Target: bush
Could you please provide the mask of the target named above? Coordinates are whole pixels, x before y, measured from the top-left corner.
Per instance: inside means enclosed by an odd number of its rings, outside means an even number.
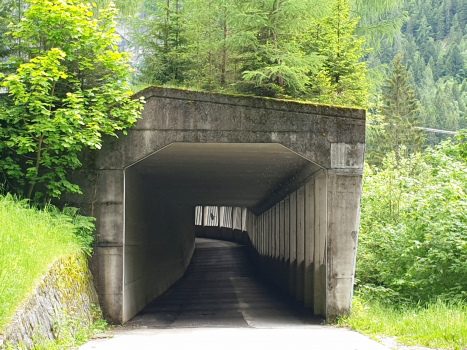
[[[368,299],[375,295],[394,301],[415,301],[428,302],[439,297],[465,299],[467,295],[467,234],[467,163],[452,150],[459,146],[449,141],[435,148],[430,148],[421,154],[412,155],[396,161],[395,156],[391,154],[387,156],[381,169],[370,167],[366,167],[362,205],[362,215],[357,264],[357,274],[358,290]]]

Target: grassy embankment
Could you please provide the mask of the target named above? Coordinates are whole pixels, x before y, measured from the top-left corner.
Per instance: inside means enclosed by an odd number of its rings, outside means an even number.
[[[416,345],[439,349],[449,349],[460,350],[467,347],[467,304],[460,302],[445,302],[441,301],[430,303],[424,306],[411,304],[394,306],[383,302],[377,301],[366,302],[358,297],[354,297],[352,315],[338,320],[338,326],[348,327],[379,341],[381,337],[395,337],[398,342],[407,345]]]
[[[57,259],[83,252],[89,252],[92,238],[89,234],[92,224],[89,218],[76,215],[76,211],[71,208],[62,212],[51,206],[41,210],[31,207],[24,201],[19,201],[8,195],[4,196],[0,195],[0,333],[4,330],[17,308],[34,289],[43,276]],[[64,349],[74,344],[76,340],[70,339],[66,340],[60,339],[60,349]],[[42,345],[36,349],[55,349],[54,344]]]

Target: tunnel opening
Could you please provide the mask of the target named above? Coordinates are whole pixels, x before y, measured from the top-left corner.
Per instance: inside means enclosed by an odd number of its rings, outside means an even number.
[[[127,321],[147,306],[172,316],[159,321],[166,325],[173,315],[167,310],[157,309],[158,297],[166,298],[173,291],[165,292],[185,275],[198,278],[189,262],[204,259],[195,250],[195,243],[200,252],[211,253],[210,263],[214,264],[227,252],[233,253],[245,248],[250,260],[248,264],[270,273],[262,274],[284,291],[303,301],[305,297],[305,236],[299,226],[305,224],[305,206],[300,204],[300,200],[305,200],[305,188],[308,183],[322,172],[322,168],[277,143],[190,143],[176,142],[127,167],[124,171],[124,209],[123,280],[123,322]],[[230,260],[231,266],[224,270],[230,289],[226,294],[245,289],[241,278],[252,278],[244,259],[236,255],[244,269],[239,276],[229,276],[236,263]],[[237,302],[237,309],[216,322],[222,325],[243,323],[249,317],[241,314],[242,297],[238,292],[231,298]],[[207,311],[197,312],[208,320],[214,317],[209,310],[209,305],[205,305]],[[295,238],[290,234],[291,216],[294,207]],[[202,225],[196,225],[202,211]],[[232,242],[223,244],[219,239]],[[309,302],[306,306],[313,307],[313,302]],[[297,275],[303,276],[297,283]],[[208,303],[216,299],[207,298]],[[291,197],[295,204],[291,206]]]

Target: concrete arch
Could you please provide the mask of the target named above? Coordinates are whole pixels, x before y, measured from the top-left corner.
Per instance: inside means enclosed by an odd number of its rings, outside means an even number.
[[[77,176],[86,196],[66,198],[68,202],[74,202],[96,217],[99,238],[92,262],[97,287],[107,318],[114,323],[124,323],[153,298],[161,294],[183,274],[193,251],[195,205],[236,205],[250,208],[247,233],[257,254],[285,260],[285,248],[272,249],[278,233],[270,225],[285,225],[284,215],[287,201],[288,225],[295,225],[298,254],[303,254],[304,287],[300,287],[305,304],[315,308],[315,312],[330,318],[349,312],[354,273],[365,144],[365,111],[361,110],[280,100],[151,87],[140,92],[147,102],[142,117],[125,137],[108,139],[89,166],[95,176]],[[201,182],[203,165],[215,171],[209,182]],[[235,191],[227,192],[218,178],[229,178]],[[276,169],[269,169],[263,155],[271,153],[270,164],[276,164]],[[187,199],[178,188],[194,179],[185,189]],[[277,269],[268,259],[263,259],[266,268]],[[141,272],[145,264],[160,267]],[[223,172],[220,166],[222,157],[227,157]],[[261,181],[270,181],[273,187],[261,186]],[[256,187],[249,181],[252,177],[260,184]],[[314,290],[318,290],[323,296],[316,299]],[[297,218],[291,221],[293,209]]]

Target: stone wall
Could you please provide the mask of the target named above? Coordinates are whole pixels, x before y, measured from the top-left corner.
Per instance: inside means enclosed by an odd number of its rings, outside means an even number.
[[[0,341],[0,348],[4,347],[9,343],[14,346],[21,345],[30,348],[42,341],[53,340],[62,329],[59,327],[65,325],[73,330],[76,325],[85,326],[90,324],[101,316],[97,295],[93,285],[92,276],[89,270],[86,256],[82,253],[57,260],[37,286],[33,293],[29,296],[15,314]]]

